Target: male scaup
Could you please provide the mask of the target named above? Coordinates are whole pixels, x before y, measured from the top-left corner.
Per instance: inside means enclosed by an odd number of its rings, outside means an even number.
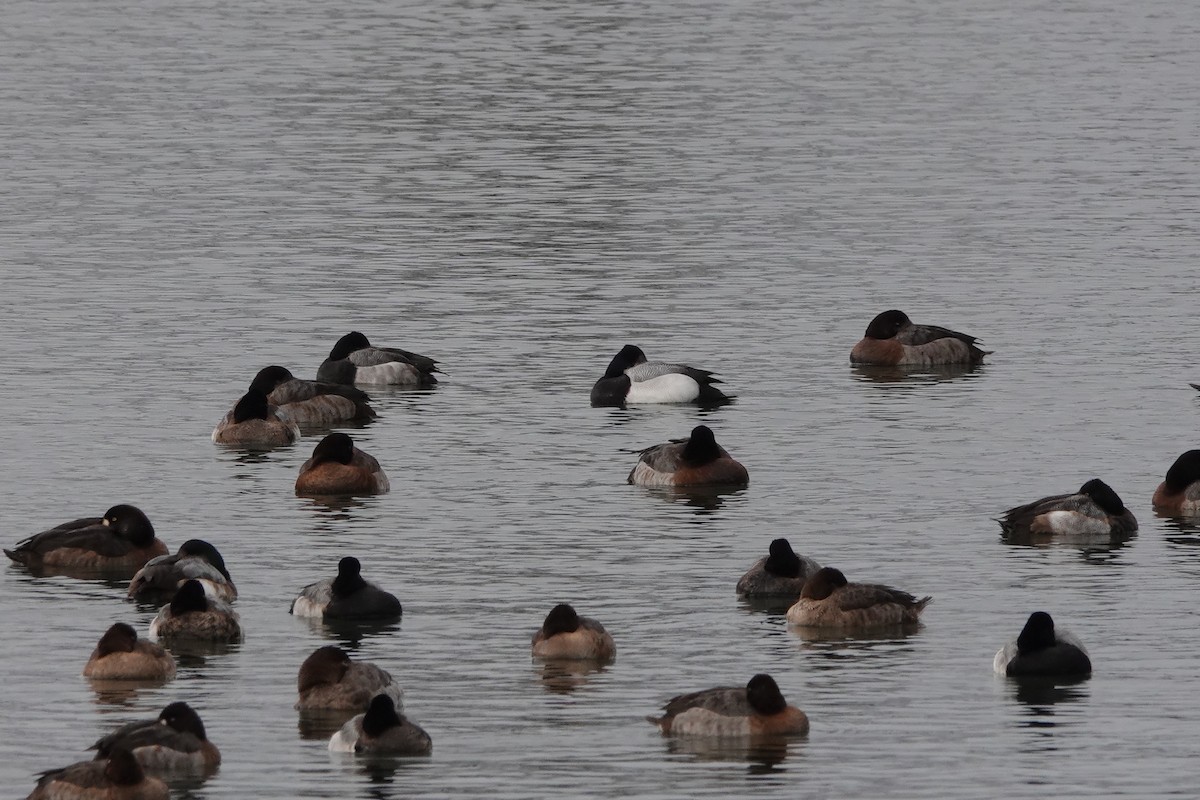
[[[328,747],[329,751],[389,755],[425,755],[431,752],[432,745],[430,736],[421,728],[397,712],[393,699],[384,693],[373,697],[365,713],[355,716],[331,737]]]
[[[732,400],[713,384],[721,382],[711,372],[684,365],[648,361],[642,350],[635,345],[625,345],[611,361],[603,377],[596,382],[591,391],[591,405],[596,406],[623,406],[629,403],[681,403],[696,402],[716,405]]]
[[[271,407],[266,394],[252,387],[219,422],[214,429],[211,436],[213,443],[269,447],[290,444],[300,439],[300,431],[295,422],[280,416],[277,409]]]
[[[396,597],[362,578],[360,561],[356,558],[347,556],[339,560],[337,576],[305,586],[291,605],[290,613],[298,617],[336,619],[375,619],[398,618],[402,615],[402,605]]]
[[[889,310],[878,315],[871,321],[862,339],[853,348],[850,355],[851,363],[884,366],[927,366],[957,364],[979,364],[989,352],[978,347],[976,337],[935,326],[915,325],[903,311]]]
[[[207,738],[204,726],[198,714],[186,702],[173,702],[165,707],[157,718],[128,723],[99,740],[91,747],[97,751],[97,758],[105,758],[122,748],[132,753],[145,771],[156,775],[176,773],[207,774],[217,767],[221,760],[220,751]]]
[[[794,599],[799,596],[808,577],[820,569],[820,565],[812,559],[795,553],[787,539],[779,538],[770,542],[769,555],[758,560],[739,580],[735,591],[739,596],[754,597],[786,596]]]
[[[287,368],[273,364],[259,371],[250,385],[251,391],[260,391],[266,394],[271,404],[276,407],[279,416],[301,425],[327,425],[348,421],[373,420],[377,415],[369,403],[370,398],[365,392],[352,386],[321,380],[314,381],[296,378]]]
[[[82,673],[85,677],[101,680],[167,680],[176,674],[176,664],[173,656],[158,645],[148,641],[138,641],[135,629],[124,623],[115,623],[104,634],[93,651]]]
[[[733,459],[725,449],[716,443],[714,434],[708,426],[700,425],[694,428],[689,438],[674,440],[641,450],[639,461],[627,478],[627,483],[645,486],[745,486],[749,483],[748,472],[741,463]]]
[[[331,351],[328,358],[318,367],[317,380],[343,384],[379,384],[409,386],[432,386],[438,383],[433,373],[439,371],[435,360],[403,349],[372,346],[366,336],[360,332],[354,331],[340,338]]]
[[[187,639],[218,642],[239,642],[243,636],[238,616],[226,601],[208,597],[201,583],[194,579],[188,579],[181,585],[169,604],[164,606],[149,626],[149,636],[154,639]]]
[[[774,679],[765,673],[753,676],[745,687],[720,687],[673,697],[664,707],[664,716],[647,718],[667,735],[718,737],[739,737],[805,735],[809,729],[808,717],[797,707],[788,705]]]
[[[295,485],[295,494],[300,495],[331,495],[382,494],[390,491],[390,483],[379,463],[374,457],[356,447],[348,434],[336,432],[324,437],[315,447],[312,455],[301,467]]]
[[[1165,479],[1157,488],[1153,496],[1153,507],[1163,512],[1188,515],[1200,512],[1200,450],[1189,450],[1178,457],[1166,474]]]
[[[1050,614],[1039,611],[1032,613],[1019,636],[1000,649],[995,656],[993,666],[996,673],[1015,677],[1026,676],[1083,676],[1092,673],[1092,666],[1087,652],[1077,638],[1063,629],[1056,629]]]
[[[615,644],[613,638],[598,621],[578,615],[571,605],[565,603],[556,605],[548,614],[541,628],[534,633],[532,639],[532,656],[543,659],[557,659],[611,661],[615,658]]]
[[[1082,485],[1078,492],[1046,497],[1031,503],[1009,509],[999,521],[1002,528],[1006,533],[1017,535],[1042,535],[1053,534],[1083,536],[1092,535],[1122,535],[1137,531],[1137,521],[1113,489],[1099,479],[1091,479]]]
[[[799,598],[786,612],[789,624],[806,627],[841,628],[869,628],[918,623],[921,612],[932,599],[929,595],[919,599],[908,593],[885,585],[849,583],[842,572],[834,568],[826,567],[819,570],[806,581]]]
[[[107,757],[79,762],[63,768],[44,772],[27,800],[169,800],[168,786],[159,778],[147,775],[137,760],[126,748],[115,748]]]
[[[4,551],[12,560],[32,568],[76,569],[133,573],[153,557],[167,554],[166,544],[155,537],[154,527],[142,511],[131,505],[121,504],[109,508],[102,518],[85,518],[66,523],[33,536]]]
[[[295,705],[297,710],[360,710],[367,707],[372,697],[378,694],[385,694],[392,698],[397,707],[401,707],[403,693],[390,674],[372,663],[351,661],[349,655],[339,647],[329,645],[318,648],[306,658],[299,670],[298,679],[299,698]]]
[[[156,557],[139,570],[130,581],[126,596],[140,600],[153,600],[172,596],[187,579],[199,580],[208,595],[221,600],[231,601],[237,598],[237,590],[221,555],[214,546],[204,540],[192,539],[181,545],[176,554]]]

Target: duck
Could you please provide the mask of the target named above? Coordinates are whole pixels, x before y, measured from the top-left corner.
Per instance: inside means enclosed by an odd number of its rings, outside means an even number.
[[[908,593],[885,585],[849,583],[841,571],[831,567],[824,567],[815,572],[805,583],[798,600],[787,610],[787,619],[790,624],[803,627],[842,628],[866,628],[916,624],[922,611],[932,599],[929,595],[919,599]]]
[[[101,637],[84,668],[82,674],[86,677],[101,680],[166,680],[175,676],[176,662],[172,655],[156,644],[148,641],[139,641],[133,627],[124,623],[114,623]]]
[[[250,386],[250,390],[265,393],[280,417],[300,425],[327,425],[351,421],[363,421],[376,418],[377,413],[370,404],[370,396],[365,392],[352,386],[323,380],[308,380],[296,378],[286,367],[272,365],[259,370]]]
[[[365,335],[357,331],[352,331],[339,339],[317,371],[317,380],[343,384],[377,384],[422,387],[434,386],[438,382],[433,373],[438,372],[437,362],[433,359],[401,349],[372,346]]]
[[[1115,536],[1133,533],[1138,529],[1137,521],[1114,490],[1100,479],[1093,478],[1084,483],[1077,492],[1045,497],[1031,503],[1009,509],[999,521],[1005,533],[1013,535],[1038,535],[1053,534],[1083,536],[1092,535]]]
[[[410,755],[425,755],[430,753],[432,748],[431,738],[424,730],[397,712],[393,699],[386,694],[378,694],[372,698],[365,712],[354,717],[331,737],[328,747],[329,751],[371,754]]]
[[[97,758],[110,758],[112,753],[122,750],[130,751],[145,771],[155,775],[178,773],[200,774],[209,773],[221,763],[221,755],[217,747],[208,740],[201,717],[186,702],[176,701],[167,705],[155,719],[136,721],[124,725],[97,741],[91,748],[97,750]]]
[[[129,598],[140,600],[155,599],[172,596],[187,579],[199,580],[207,595],[227,602],[237,599],[237,590],[220,552],[206,540],[192,539],[183,543],[174,555],[159,556],[151,560],[136,573],[131,580],[127,592]]]
[[[340,647],[329,645],[315,649],[301,665],[298,676],[299,698],[294,706],[298,710],[359,710],[367,707],[372,697],[378,694],[385,694],[392,698],[397,708],[401,707],[403,692],[389,673],[372,663],[351,661],[349,655]]]
[[[645,486],[747,486],[749,481],[747,469],[716,442],[714,432],[704,424],[694,427],[688,438],[673,440],[641,450],[639,460],[628,476],[626,483]]]
[[[1091,660],[1081,642],[1069,632],[1056,628],[1053,620],[1047,612],[1038,611],[1031,614],[1019,636],[998,651],[994,659],[994,671],[999,674],[1016,677],[1025,676],[1086,676],[1092,672]]]
[[[733,399],[713,384],[721,383],[711,372],[684,365],[648,361],[643,351],[635,345],[625,345],[612,360],[603,376],[593,385],[590,398],[593,407],[613,406],[622,407],[629,403],[638,404],[683,403],[696,402],[709,405],[726,403]]]
[[[799,596],[807,579],[821,568],[813,559],[795,554],[787,538],[777,538],[770,543],[768,555],[758,560],[738,581],[735,592],[741,597],[758,597],[784,596],[794,598]]]
[[[208,597],[200,581],[190,578],[181,585],[168,605],[163,606],[148,628],[151,639],[188,639],[218,642],[239,642],[242,638],[242,632],[238,616],[226,601]]]
[[[348,556],[339,560],[337,576],[308,585],[292,603],[290,613],[299,617],[333,619],[374,619],[399,618],[402,614],[402,605],[396,597],[362,578],[360,561],[356,557]]]
[[[1200,450],[1193,449],[1186,452],[1179,456],[1167,472],[1164,481],[1157,487],[1152,500],[1153,508],[1164,512],[1179,514],[1193,514],[1200,513]]]
[[[270,406],[267,395],[252,387],[218,423],[211,434],[212,441],[219,444],[248,445],[267,447],[281,446],[293,443],[300,438],[300,431],[296,423],[279,415],[278,410]]]
[[[665,703],[663,716],[648,718],[664,735],[718,737],[749,737],[805,735],[809,732],[809,719],[799,708],[787,704],[775,680],[768,674],[761,673],[753,676],[745,687],[720,687],[677,696]]]
[[[914,324],[904,312],[892,309],[877,315],[868,326],[862,339],[853,347],[850,356],[850,363],[883,366],[903,366],[970,365],[979,364],[992,351],[985,351],[976,345],[978,338],[940,327]]]
[[[376,459],[355,446],[350,436],[341,432],[335,432],[324,437],[314,448],[312,455],[301,467],[295,483],[295,494],[300,495],[335,495],[382,494],[390,491],[390,482]]]
[[[570,604],[561,603],[551,609],[539,630],[534,633],[532,639],[532,655],[537,658],[546,659],[610,661],[615,658],[616,647],[612,637],[599,622],[591,618],[580,616]]]
[[[87,569],[92,570],[134,572],[151,559],[167,553],[167,546],[156,537],[154,528],[147,516],[134,505],[120,504],[109,508],[101,518],[84,518],[68,522],[23,540],[12,549],[4,549],[5,554],[14,561],[32,568]]]
[[[102,759],[78,762],[63,768],[42,773],[35,788],[26,800],[169,800],[169,789],[161,779],[147,775],[137,760],[129,750],[117,747]]]

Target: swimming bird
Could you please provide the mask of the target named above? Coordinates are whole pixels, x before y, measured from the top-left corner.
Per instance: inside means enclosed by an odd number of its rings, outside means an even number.
[[[115,748],[106,758],[79,762],[63,768],[42,773],[35,788],[26,800],[169,800],[168,786],[158,777],[147,776],[135,757],[127,749]]]
[[[382,494],[390,491],[390,483],[376,458],[355,446],[350,436],[341,432],[335,432],[324,437],[315,447],[312,455],[301,467],[295,485],[295,494],[300,495],[335,495]]]
[[[1006,533],[1017,535],[1059,534],[1064,535],[1123,535],[1136,531],[1138,526],[1135,518],[1112,488],[1099,479],[1091,479],[1082,485],[1078,492],[1046,497],[1028,504],[1009,509],[999,521],[1002,528]]]
[[[156,639],[188,639],[219,642],[236,642],[241,640],[242,632],[238,616],[226,601],[207,596],[201,583],[194,579],[189,579],[182,584],[170,602],[161,609],[148,628],[150,637]]]
[[[102,518],[85,518],[66,523],[33,536],[4,551],[12,560],[32,568],[50,568],[135,572],[152,558],[167,553],[166,545],[156,537],[153,525],[142,511],[131,505],[121,504],[109,508]]]
[[[536,658],[608,661],[614,660],[616,650],[613,638],[598,621],[591,618],[579,616],[572,606],[564,603],[556,605],[548,614],[542,626],[532,637],[532,655]]]
[[[430,736],[421,728],[397,712],[392,698],[385,694],[379,694],[372,699],[365,713],[355,716],[331,737],[328,747],[330,751],[372,754],[410,755],[424,755],[431,752],[432,745]]]
[[[353,662],[344,650],[335,646],[323,646],[313,651],[301,665],[298,676],[299,698],[294,707],[299,710],[359,710],[367,707],[372,697],[378,694],[387,694],[399,708],[402,703],[403,692],[389,673],[370,662]]]
[[[741,596],[752,597],[786,596],[794,599],[798,597],[807,579],[821,568],[813,559],[795,553],[787,539],[778,537],[770,543],[768,555],[758,560],[739,580],[736,587],[736,593]]]
[[[978,338],[940,327],[914,324],[903,311],[889,310],[878,315],[871,321],[862,339],[853,348],[850,355],[851,363],[884,366],[927,366],[957,364],[979,364],[990,351],[984,351],[976,345]]]
[[[712,429],[700,424],[693,429],[689,438],[673,440],[641,450],[639,460],[627,478],[627,483],[645,486],[745,486],[749,483],[748,472],[741,463],[733,459],[725,449],[716,443]]]
[[[346,556],[339,561],[337,576],[305,586],[291,605],[290,613],[298,617],[336,619],[374,619],[397,618],[402,615],[402,605],[396,597],[362,578],[360,561],[354,557]]]
[[[754,675],[745,687],[722,687],[676,696],[665,705],[663,716],[647,718],[659,727],[663,734],[672,735],[718,737],[738,737],[804,735],[808,733],[809,721],[803,711],[787,704],[775,680],[768,674]]]
[[[273,365],[261,369],[256,375],[250,386],[250,391],[259,391],[265,393],[281,418],[303,425],[328,425],[349,421],[359,421],[373,419],[378,415],[370,405],[370,398],[368,394],[352,386],[329,381],[299,379],[283,366]]]
[[[1087,652],[1077,638],[1065,630],[1057,629],[1050,615],[1045,612],[1038,611],[1031,614],[1019,636],[999,650],[994,659],[994,672],[1010,676],[1082,676],[1092,673],[1092,665]]]
[[[317,380],[344,384],[382,384],[408,386],[432,386],[438,383],[433,373],[439,371],[435,360],[403,349],[372,346],[366,336],[360,332],[354,331],[339,339],[324,362],[318,367]]]
[[[198,714],[186,702],[173,702],[165,707],[156,719],[130,722],[98,740],[91,748],[97,750],[97,758],[108,758],[114,752],[126,750],[132,753],[145,771],[156,775],[174,773],[203,774],[211,771],[220,764],[221,756],[218,748],[207,739],[205,728]]]
[[[704,404],[719,404],[733,400],[713,384],[721,382],[713,376],[713,372],[684,365],[658,362],[649,362],[641,348],[626,344],[611,361],[604,375],[594,385],[591,392],[591,405],[596,406],[623,406],[628,403],[641,404],[698,402]]]
[[[231,601],[237,598],[237,590],[222,556],[214,546],[204,540],[192,539],[182,544],[175,555],[159,556],[151,560],[134,575],[128,588],[127,596],[139,600],[157,599],[172,596],[186,580],[194,579],[199,581],[208,595],[221,600]]]
[[[278,409],[270,407],[267,395],[252,387],[221,420],[214,429],[211,436],[213,443],[269,447],[289,444],[299,440],[301,433],[295,422],[280,416]]]
[[[849,583],[842,572],[834,568],[826,567],[819,570],[806,581],[799,598],[787,611],[787,619],[790,624],[804,627],[845,628],[859,629],[918,623],[921,612],[932,598],[928,596],[919,599],[908,593],[885,585]]]
[[[158,645],[148,641],[138,641],[136,631],[126,623],[115,623],[103,634],[81,673],[86,677],[103,680],[167,680],[176,674],[176,664],[173,656]]]
[[[1165,479],[1155,490],[1152,502],[1154,508],[1165,512],[1179,514],[1195,514],[1200,512],[1200,450],[1189,450],[1178,457],[1166,474]]]

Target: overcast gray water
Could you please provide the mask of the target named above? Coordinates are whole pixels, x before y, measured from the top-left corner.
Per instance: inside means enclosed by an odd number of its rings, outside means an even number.
[[[245,642],[224,653],[183,659],[175,681],[114,696],[97,693],[79,673],[100,634],[115,620],[146,630],[155,608],[125,602],[123,586],[0,568],[0,787],[22,797],[38,772],[87,757],[85,747],[116,726],[188,700],[225,756],[218,775],[176,797],[1044,797],[1193,795],[1200,678],[1195,590],[1200,560],[1196,528],[1155,517],[1148,500],[1175,456],[1197,444],[1196,266],[1200,261],[1200,6],[1184,3],[813,2],[364,3],[12,0],[0,14],[0,389],[5,547],[38,530],[127,501],[145,510],[170,548],[203,537],[222,551],[239,588]],[[440,359],[446,374],[436,391],[374,390],[379,420],[351,433],[390,473],[393,492],[332,507],[293,496],[292,481],[317,439],[260,455],[217,448],[208,434],[260,367],[277,363],[310,378],[338,336],[351,330]],[[734,597],[734,583],[777,536],[850,577],[935,597],[911,636],[813,641]],[[405,688],[407,713],[433,736],[432,757],[366,764],[303,735],[293,705],[298,664],[317,646],[334,641],[391,671]],[[743,682],[763,670],[812,718],[811,735],[768,753],[665,740],[644,719],[675,693]],[[994,519],[1007,507],[1075,488],[1092,476],[1111,483],[1142,523],[1137,536],[1115,548],[1007,546]],[[849,367],[847,354],[875,313],[891,308],[983,338],[989,363],[967,374],[880,376]],[[589,388],[623,344],[718,372],[738,402],[719,408],[589,408]],[[636,449],[687,434],[701,419],[751,472],[750,488],[705,502],[624,485]],[[992,654],[1042,608],[1089,645],[1096,674],[1083,684],[1031,695],[991,673]],[[401,625],[348,638],[287,614],[300,587],[331,574],[344,554],[405,604]],[[603,622],[617,639],[617,661],[600,672],[565,677],[529,660],[529,635],[560,600]]]

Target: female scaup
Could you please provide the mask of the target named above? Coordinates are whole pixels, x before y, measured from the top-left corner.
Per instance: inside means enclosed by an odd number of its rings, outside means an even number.
[[[642,350],[635,345],[625,345],[611,361],[603,377],[598,380],[591,391],[591,405],[596,406],[623,406],[629,403],[679,403],[698,402],[704,404],[720,404],[732,400],[713,384],[721,382],[711,372],[683,365],[648,361]]]
[[[994,659],[994,672],[1014,677],[1027,676],[1084,676],[1092,673],[1092,666],[1087,652],[1077,638],[1065,630],[1057,629],[1050,615],[1045,612],[1038,611],[1031,614],[1019,636],[999,650]]]
[[[374,619],[399,618],[402,614],[402,605],[396,597],[362,578],[360,561],[353,557],[344,557],[338,562],[338,576],[307,585],[292,604],[289,612],[298,617],[334,619]]]
[[[757,674],[751,678],[746,687],[721,687],[673,697],[664,707],[664,716],[648,718],[666,735],[720,737],[738,737],[804,735],[808,733],[809,721],[803,711],[787,704],[775,680],[768,674]]]
[[[164,606],[150,625],[149,634],[152,639],[188,639],[219,642],[237,642],[241,640],[242,634],[238,616],[225,601],[208,597],[201,583],[194,579],[189,579],[182,584],[169,604]]]
[[[439,371],[436,360],[398,348],[373,347],[364,334],[354,331],[340,338],[318,370],[317,380],[343,384],[382,384],[406,386],[433,386],[438,382],[432,373]]]
[[[707,426],[699,425],[694,428],[689,438],[676,440],[647,448],[640,452],[640,459],[627,478],[627,483],[645,486],[748,486],[748,472],[742,464],[731,457],[726,450],[716,443],[714,434]]]
[[[1045,497],[1028,504],[1009,509],[999,521],[1005,533],[1020,535],[1058,534],[1083,536],[1090,535],[1121,535],[1135,532],[1138,526],[1135,518],[1112,488],[1099,479],[1090,479],[1075,493]]]
[[[276,407],[280,417],[302,425],[328,425],[341,422],[374,419],[377,415],[369,403],[370,398],[365,392],[352,386],[319,380],[315,381],[296,378],[287,368],[273,364],[259,371],[250,386],[251,391],[260,391],[266,394],[271,404]]]
[[[349,655],[339,647],[329,645],[318,648],[306,658],[299,670],[298,679],[299,698],[295,705],[297,710],[359,710],[367,707],[372,697],[378,694],[385,694],[392,698],[397,707],[401,707],[403,693],[390,674],[372,663],[351,661]]]
[[[172,773],[207,774],[220,764],[221,756],[218,748],[207,739],[204,726],[198,714],[186,702],[173,702],[165,707],[157,718],[129,723],[100,739],[91,748],[97,750],[97,758],[108,758],[111,753],[123,749],[132,753],[145,771],[158,775]]]
[[[300,439],[300,431],[295,422],[280,416],[277,409],[271,407],[266,394],[252,387],[221,420],[213,430],[211,438],[214,443],[268,447],[290,444]]]
[[[1153,496],[1153,507],[1164,512],[1178,514],[1195,514],[1200,512],[1200,450],[1189,450],[1178,457],[1166,474],[1165,479],[1157,488]]]
[[[82,674],[86,677],[102,680],[167,680],[176,674],[176,664],[172,655],[156,644],[148,641],[138,641],[135,629],[124,623],[117,623],[112,625],[100,639],[83,670]]]
[[[867,328],[863,338],[853,348],[850,355],[851,363],[884,366],[927,366],[957,364],[979,364],[990,351],[984,351],[976,345],[977,338],[936,326],[915,325],[903,311],[889,310],[876,316]]]
[[[214,546],[204,540],[192,539],[182,544],[176,554],[156,557],[139,570],[130,581],[127,596],[139,600],[151,600],[173,596],[186,580],[193,579],[200,581],[207,595],[222,600],[231,601],[237,598],[237,590],[220,553]]]
[[[790,624],[807,627],[842,628],[867,628],[918,623],[921,612],[932,598],[928,596],[919,599],[908,593],[885,585],[849,583],[842,572],[834,568],[826,567],[819,570],[805,582],[799,598],[787,611],[787,619]]]
[[[412,755],[425,755],[431,752],[432,745],[430,736],[421,728],[397,712],[392,698],[385,694],[380,694],[372,698],[365,714],[359,714],[349,721],[331,737],[328,747],[330,751],[371,754]]]
[[[609,661],[615,658],[615,644],[613,638],[598,621],[578,615],[571,605],[565,603],[556,605],[548,614],[542,626],[532,637],[532,655],[536,658]]]
[[[128,572],[132,574],[152,558],[167,553],[166,545],[155,537],[154,527],[142,511],[131,505],[121,504],[109,508],[102,518],[85,518],[66,523],[33,536],[4,551],[12,560],[32,568],[46,568]]]
[[[126,748],[115,748],[106,757],[76,763],[64,768],[44,772],[27,800],[169,800],[168,786],[159,778],[147,775],[137,760]]]
[[[738,581],[736,591],[739,596],[757,597],[784,596],[794,598],[799,596],[806,579],[821,568],[813,559],[795,553],[787,539],[779,538],[770,542],[769,555],[758,560]]]
[[[376,459],[355,446],[350,436],[337,431],[326,436],[315,447],[312,455],[301,467],[295,485],[295,494],[300,495],[318,495],[384,494],[390,490],[390,482]]]

